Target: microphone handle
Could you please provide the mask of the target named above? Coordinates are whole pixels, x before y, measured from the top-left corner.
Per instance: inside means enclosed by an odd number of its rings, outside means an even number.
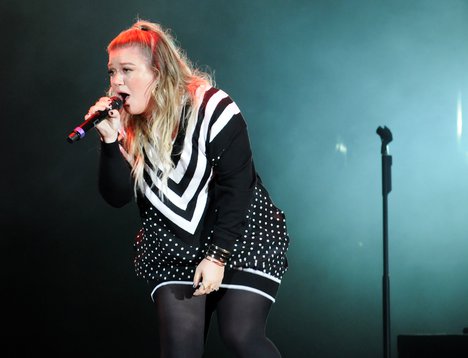
[[[93,128],[100,122],[107,117],[110,110],[116,109],[120,109],[123,103],[121,99],[117,97],[113,97],[110,105],[110,109],[103,111],[98,111],[94,113],[86,120],[79,126],[74,129],[73,132],[68,135],[67,140],[69,143],[73,143],[77,141],[85,136],[86,132]]]
[[[74,129],[72,133],[71,132],[67,138],[68,143],[72,143],[84,137],[87,131],[92,128],[105,118],[105,116],[99,115],[93,115],[84,122],[79,126]],[[96,114],[101,114],[97,112],[96,112]]]

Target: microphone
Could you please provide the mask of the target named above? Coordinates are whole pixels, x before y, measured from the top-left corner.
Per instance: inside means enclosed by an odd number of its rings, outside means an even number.
[[[122,99],[116,96],[109,98],[111,99],[110,108],[104,111],[98,111],[90,115],[90,117],[77,127],[68,135],[67,140],[70,144],[71,143],[75,142],[84,137],[87,132],[104,119],[109,116],[109,111],[115,109],[119,109],[122,107],[123,103]]]

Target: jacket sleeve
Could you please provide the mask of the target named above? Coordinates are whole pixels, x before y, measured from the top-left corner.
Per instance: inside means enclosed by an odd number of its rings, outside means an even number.
[[[112,143],[107,143],[101,142],[101,147],[98,178],[98,185],[99,191],[104,200],[110,205],[117,208],[122,207],[132,200],[133,194],[133,186],[131,176],[131,170],[129,165],[120,151],[119,143],[117,141]]]
[[[232,252],[235,241],[242,235],[245,228],[244,222],[256,182],[256,175],[253,163],[250,143],[246,125],[243,116],[239,113],[231,118],[229,122],[210,145],[210,151],[212,158],[214,177],[214,205],[217,212],[213,235],[213,244]]]

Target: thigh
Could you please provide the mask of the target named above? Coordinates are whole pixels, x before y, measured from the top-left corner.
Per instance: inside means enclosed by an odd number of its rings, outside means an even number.
[[[220,330],[220,334],[227,347],[239,358],[280,358],[281,355],[274,343],[266,337],[266,323],[272,305],[272,301],[265,297],[259,294],[245,290],[231,289],[227,289],[219,301],[217,307],[218,321]]]
[[[191,285],[177,284],[168,284],[157,289],[153,296],[157,314],[157,320],[161,351],[163,357],[200,357],[203,352],[204,340],[205,310],[206,296],[192,296],[193,288]]]
[[[217,314],[220,331],[228,334],[235,330],[239,334],[241,333],[248,334],[254,331],[260,333],[264,331],[269,313],[272,305],[272,301],[265,297],[259,294],[245,290],[233,289],[224,289],[217,303]]]

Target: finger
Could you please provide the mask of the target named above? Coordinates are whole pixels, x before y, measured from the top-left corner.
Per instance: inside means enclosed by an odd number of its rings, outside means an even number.
[[[109,117],[114,118],[116,118],[119,113],[117,110],[111,110],[108,112],[109,116]]]
[[[197,296],[210,294],[212,292],[216,290],[212,284],[206,284],[202,282],[201,281],[198,288],[195,292],[194,290],[194,295]]]
[[[101,97],[96,103],[96,105],[107,107],[111,104],[112,100],[111,101],[110,97]]]
[[[212,291],[212,289],[211,285],[203,282],[200,284],[202,289],[205,293],[208,293]]]
[[[96,105],[91,107],[90,108],[85,116],[86,120],[90,116],[100,111],[106,111],[108,108],[105,106],[100,106]]]
[[[204,290],[206,294],[208,294],[214,291],[216,291],[220,288],[215,284],[214,283],[210,284],[207,284],[209,283],[205,284],[204,285]]]
[[[206,289],[202,282],[200,282],[197,289],[194,291],[193,295],[196,296],[200,296],[206,294],[207,294]]]
[[[88,113],[85,117],[89,117],[90,115],[99,111],[105,111],[111,109],[110,105],[111,103],[111,99],[108,97],[101,97],[94,105],[90,107]]]
[[[196,288],[200,285],[201,276],[201,272],[197,269],[195,272],[193,282],[193,287]]]

